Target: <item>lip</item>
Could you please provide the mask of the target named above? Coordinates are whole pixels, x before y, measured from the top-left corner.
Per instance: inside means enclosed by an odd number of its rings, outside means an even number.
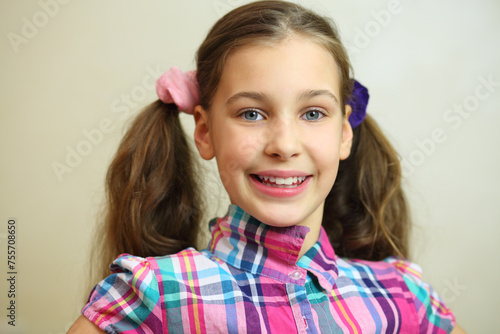
[[[253,173],[251,174],[254,174],[262,176],[270,176],[283,178],[294,177],[306,177],[312,175],[307,173],[299,171],[293,170],[263,170],[265,171],[261,171]]]
[[[312,177],[308,174],[302,172],[294,171],[275,171],[264,171],[257,173],[253,173],[249,176],[251,183],[257,191],[269,197],[276,198],[287,198],[296,196],[304,192],[307,188],[310,181]],[[296,176],[305,176],[306,178],[301,184],[296,187],[292,188],[287,188],[273,187],[267,186],[263,184],[254,176],[255,174],[260,175],[279,177],[284,178]]]

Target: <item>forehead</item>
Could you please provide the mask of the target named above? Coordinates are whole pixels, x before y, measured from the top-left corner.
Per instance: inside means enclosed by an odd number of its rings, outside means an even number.
[[[221,93],[231,94],[239,90],[246,90],[250,89],[264,91],[271,93],[279,93],[284,90],[291,91],[301,91],[309,89],[329,89],[334,91],[337,96],[339,92],[339,73],[337,64],[332,54],[323,46],[314,42],[309,38],[295,35],[279,42],[254,43],[240,47],[228,55],[223,69],[216,96]]]

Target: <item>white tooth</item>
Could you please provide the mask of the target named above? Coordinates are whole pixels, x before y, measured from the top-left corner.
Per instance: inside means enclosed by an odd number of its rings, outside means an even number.
[[[274,182],[273,183],[277,180],[275,178],[271,176],[272,177],[269,177],[270,182]]]
[[[285,183],[285,179],[283,178],[281,178],[277,177],[275,181],[277,183],[275,184],[281,185]]]
[[[269,179],[269,176],[262,176],[261,178],[266,181],[270,180]]]
[[[299,180],[301,182],[302,182],[307,178],[305,177],[300,177]]]
[[[293,177],[292,183],[294,184],[297,183],[298,177]]]
[[[291,185],[293,181],[293,179],[294,178],[290,177],[285,179],[285,183],[283,184],[287,185]]]

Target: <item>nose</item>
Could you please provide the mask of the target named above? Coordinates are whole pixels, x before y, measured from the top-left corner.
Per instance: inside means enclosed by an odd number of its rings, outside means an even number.
[[[273,120],[269,125],[267,131],[267,140],[264,152],[269,156],[281,159],[285,161],[297,156],[301,154],[302,148],[299,129],[295,121],[291,119],[283,119],[282,118]]]

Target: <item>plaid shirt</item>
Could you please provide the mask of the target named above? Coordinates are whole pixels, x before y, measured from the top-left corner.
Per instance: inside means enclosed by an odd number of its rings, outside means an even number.
[[[449,333],[455,324],[454,316],[431,287],[421,281],[419,267],[404,260],[392,258],[377,262],[337,258],[323,228],[317,243],[299,260],[298,255],[309,228],[301,226],[282,228],[271,227],[261,223],[236,206],[230,205],[227,217],[214,219],[210,223],[212,238],[208,248],[199,252],[190,248],[173,255],[161,257],[140,258],[125,254],[118,257],[111,265],[113,274],[95,286],[82,313],[107,333],[347,333]]]

